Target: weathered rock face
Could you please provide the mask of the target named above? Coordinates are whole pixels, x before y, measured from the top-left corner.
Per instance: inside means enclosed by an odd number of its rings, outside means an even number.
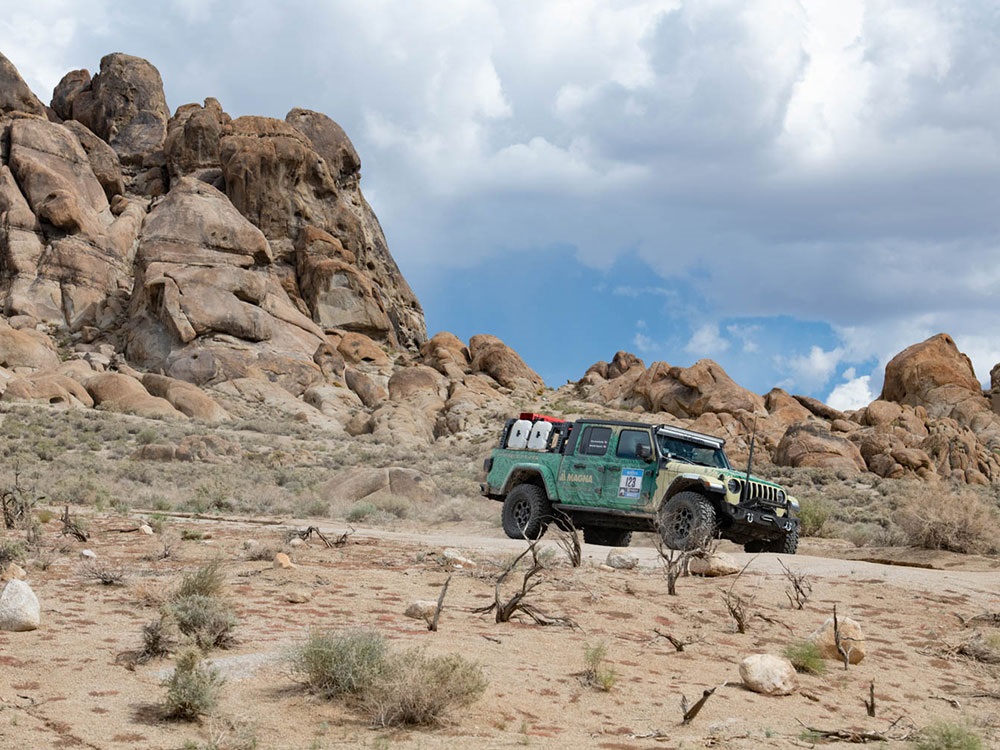
[[[205,99],[204,106],[190,104],[179,107],[167,125],[167,133],[164,147],[167,169],[171,181],[190,175],[224,189],[219,147],[223,129],[231,122],[231,118],[223,110],[220,103],[214,98]]]
[[[5,130],[10,143],[7,164],[0,168],[0,213],[8,217],[0,231],[0,264],[8,270],[0,284],[0,301],[7,315],[22,314],[75,329],[85,325],[110,326],[121,311],[121,297],[131,288],[133,247],[145,212],[140,202],[116,198],[115,204],[110,206],[104,189],[96,177],[89,157],[71,128],[41,120],[25,118],[12,121]]]

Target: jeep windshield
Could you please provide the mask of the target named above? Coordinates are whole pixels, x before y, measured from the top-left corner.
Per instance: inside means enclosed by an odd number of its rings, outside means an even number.
[[[658,446],[662,455],[669,459],[678,460],[698,465],[716,468],[729,469],[730,465],[723,449],[711,446],[698,444],[658,432],[656,436]]]

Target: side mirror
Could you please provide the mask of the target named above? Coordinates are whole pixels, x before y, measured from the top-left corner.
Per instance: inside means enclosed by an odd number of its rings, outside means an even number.
[[[651,446],[644,444],[636,445],[635,454],[637,458],[648,462],[652,460],[652,450]]]

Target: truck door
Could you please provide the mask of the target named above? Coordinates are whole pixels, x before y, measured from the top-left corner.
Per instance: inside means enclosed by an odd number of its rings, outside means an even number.
[[[637,449],[641,445],[651,449],[651,442],[648,430],[634,429],[623,427],[616,429],[617,434],[606,462],[607,467],[604,473],[604,482],[603,497],[606,505],[624,509],[636,509],[649,504],[655,482],[655,463],[648,462],[637,457]]]
[[[584,425],[577,441],[574,453],[563,458],[559,473],[560,500],[565,503],[575,505],[604,505],[603,494],[604,494],[607,456],[612,437],[612,427],[596,425]]]

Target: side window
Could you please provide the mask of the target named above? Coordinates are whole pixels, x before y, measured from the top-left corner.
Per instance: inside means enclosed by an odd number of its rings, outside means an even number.
[[[591,426],[585,429],[581,436],[579,449],[578,454],[603,456],[607,451],[611,435],[611,428]]]
[[[631,430],[623,430],[620,435],[617,450],[617,456],[621,458],[626,458],[633,459],[637,458],[637,447],[643,445],[647,447],[651,447],[649,435],[647,431]]]

